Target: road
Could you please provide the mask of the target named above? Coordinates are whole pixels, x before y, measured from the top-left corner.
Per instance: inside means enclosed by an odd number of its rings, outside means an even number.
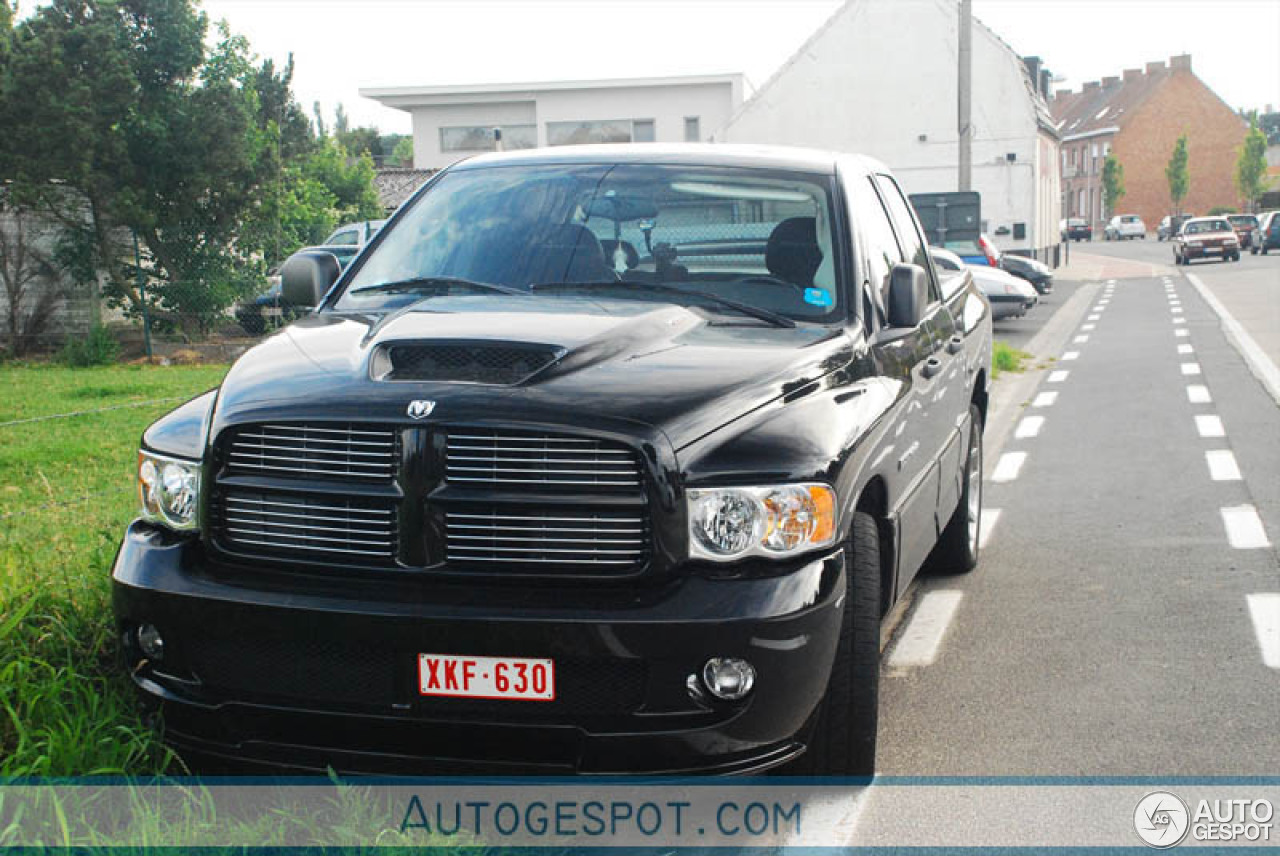
[[[982,560],[970,576],[921,580],[886,646],[882,672],[879,774],[890,776],[1079,776],[1274,775],[1280,762],[1280,556],[1280,409],[1208,301],[1235,306],[1280,306],[1280,258],[1248,256],[1238,263],[1197,265],[1188,270],[1170,266],[1167,244],[1142,243],[1075,245],[1070,274],[1086,278],[1063,285],[1022,346],[1034,352],[1036,366],[1025,376],[1005,376],[988,432]],[[860,806],[853,843],[881,840],[892,826],[891,812]],[[1265,325],[1257,338],[1272,349]]]

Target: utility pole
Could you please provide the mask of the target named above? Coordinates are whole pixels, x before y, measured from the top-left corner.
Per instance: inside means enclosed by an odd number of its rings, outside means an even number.
[[[959,157],[958,190],[963,192],[972,190],[971,114],[972,66],[972,0],[960,0],[959,23],[958,77],[958,131]]]

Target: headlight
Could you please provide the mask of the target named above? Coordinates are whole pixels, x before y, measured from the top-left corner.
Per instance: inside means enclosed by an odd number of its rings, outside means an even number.
[[[834,491],[829,486],[818,484],[798,484],[770,487],[698,489],[688,491],[688,511],[692,557],[719,561],[734,560],[748,556],[783,557],[830,545],[836,536],[836,503]]]
[[[195,530],[198,526],[197,515],[200,481],[200,465],[196,462],[185,461],[140,451],[138,458],[138,487],[143,518],[180,531]]]

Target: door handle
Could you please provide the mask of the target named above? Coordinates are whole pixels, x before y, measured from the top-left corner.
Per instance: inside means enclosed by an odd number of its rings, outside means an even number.
[[[941,360],[936,357],[930,357],[925,363],[923,369],[923,375],[926,379],[935,377],[942,369],[943,365]]]
[[[963,337],[958,334],[951,337],[946,348],[950,354],[959,354],[964,348],[964,342]]]

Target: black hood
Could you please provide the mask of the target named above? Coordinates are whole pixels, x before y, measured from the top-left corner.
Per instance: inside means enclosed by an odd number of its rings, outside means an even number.
[[[386,317],[325,312],[305,318],[249,351],[233,368],[222,385],[216,420],[219,424],[264,419],[330,418],[409,423],[408,403],[424,399],[437,403],[428,422],[492,422],[587,426],[626,433],[628,422],[661,430],[676,448],[850,362],[853,343],[837,329],[815,325],[780,328],[732,315],[706,315],[696,310],[660,303],[575,297],[487,295],[431,299],[408,311]],[[449,343],[496,346],[537,344],[553,354],[550,364],[512,385],[434,380],[378,380],[373,357],[398,344]]]

